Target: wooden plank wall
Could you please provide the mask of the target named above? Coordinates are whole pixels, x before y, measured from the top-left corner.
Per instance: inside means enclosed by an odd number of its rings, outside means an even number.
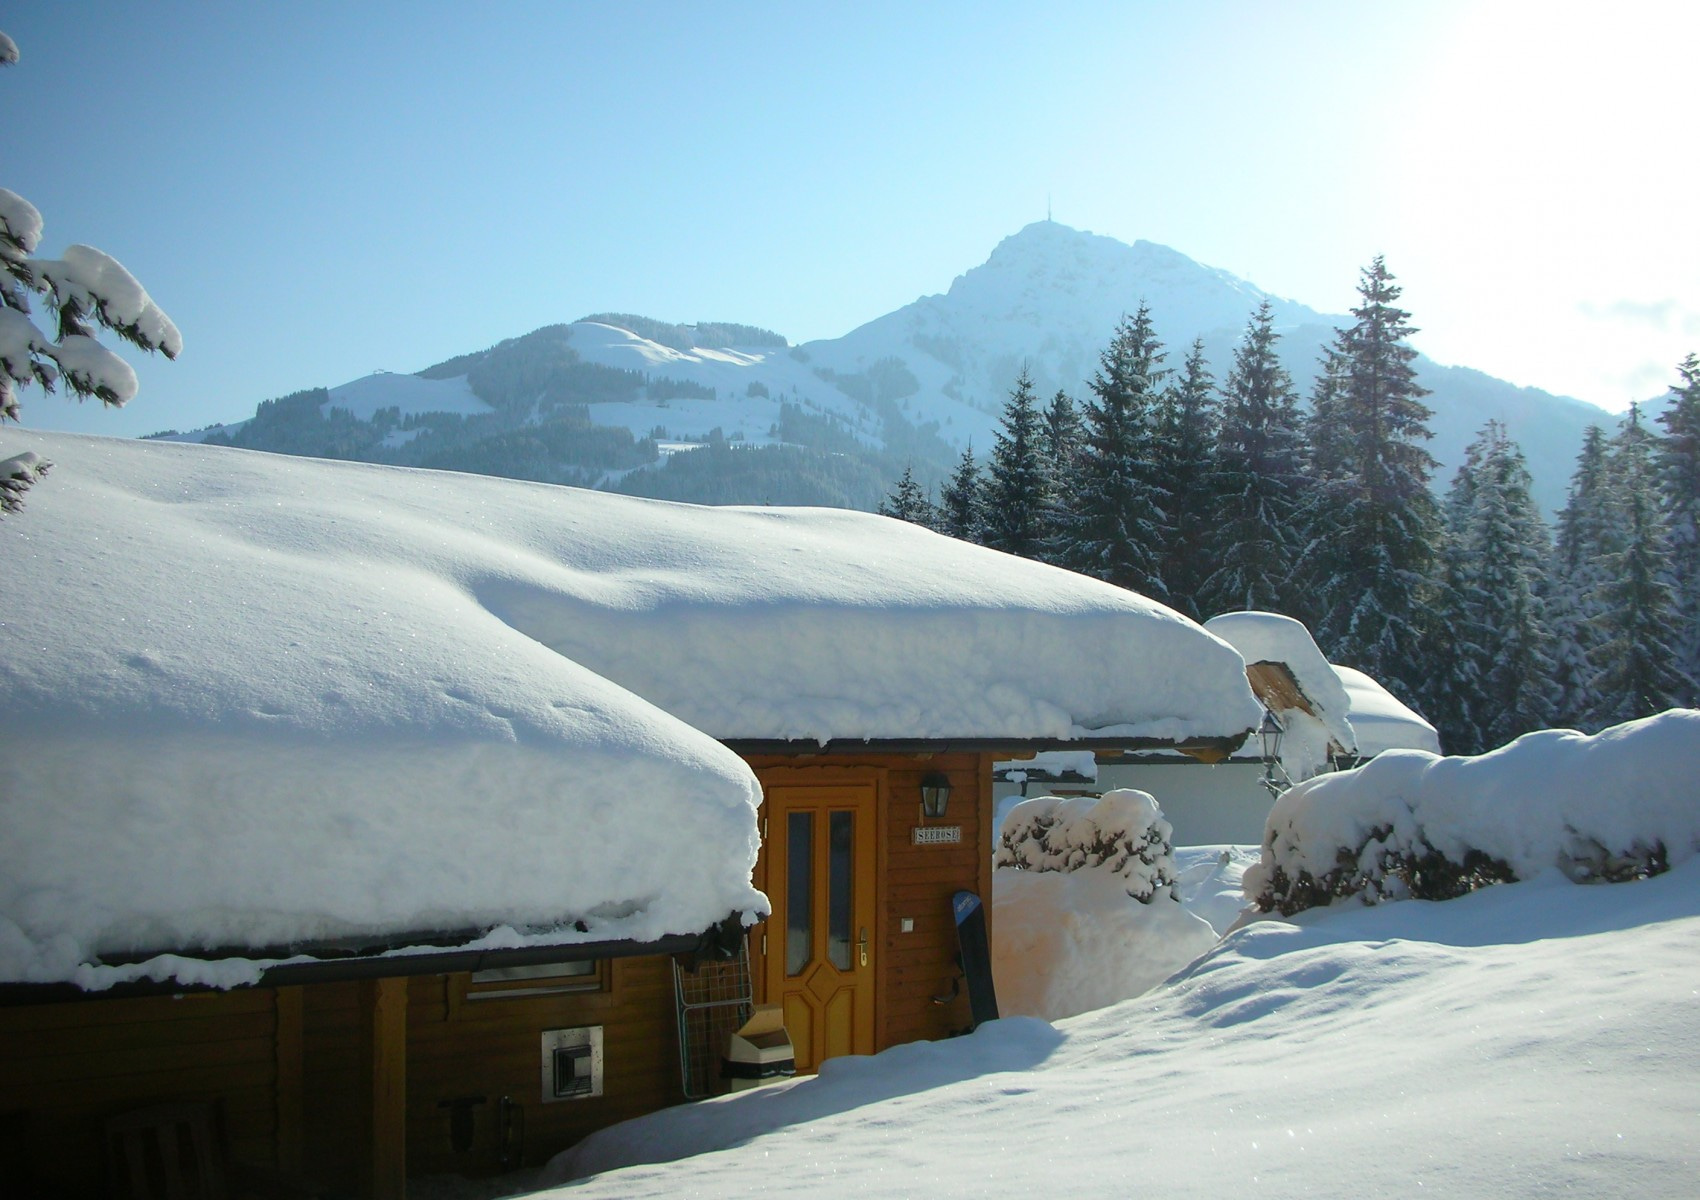
[[[104,1123],[112,1117],[158,1103],[188,1101],[213,1102],[233,1158],[273,1165],[277,1124],[276,993],[264,989],[128,999],[93,999],[68,1003],[0,1008],[0,1151],[5,1154],[6,1195],[50,1194],[67,1198],[96,1197],[106,1194]]]
[[[458,995],[466,976],[423,976],[410,981],[408,1017],[408,1155],[410,1176],[455,1173],[476,1176],[503,1170],[498,1123],[500,1098],[508,1096],[520,1107],[524,1157],[507,1166],[538,1165],[598,1128],[682,1101],[670,960],[662,956],[611,960],[609,991],[508,998],[467,999]],[[541,1097],[541,1038],[544,1031],[598,1025],[603,1028],[605,1091],[601,1097],[543,1103]],[[468,1096],[484,1096],[484,1103],[473,1108],[473,1145],[458,1153],[450,1141],[450,1112],[440,1102]]]
[[[976,890],[990,904],[990,769],[978,754],[938,755],[929,760],[895,760],[889,765],[882,937],[886,964],[879,1047],[947,1036],[969,1026],[969,1013],[965,995],[941,1007],[932,998],[949,993],[956,974],[957,941],[950,899],[960,889]],[[944,819],[924,823],[919,814],[921,779],[932,771],[947,774],[953,787]],[[960,826],[963,840],[953,845],[913,845],[912,830],[922,824]],[[914,920],[913,933],[901,932],[904,917]]]

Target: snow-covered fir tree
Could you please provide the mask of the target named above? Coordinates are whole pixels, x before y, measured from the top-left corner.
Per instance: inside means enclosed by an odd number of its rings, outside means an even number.
[[[1641,424],[1638,407],[1633,404],[1612,444],[1608,465],[1618,549],[1605,557],[1597,638],[1591,654],[1596,671],[1593,725],[1602,727],[1642,717],[1676,706],[1693,685],[1677,667],[1671,639],[1675,599],[1669,580],[1670,554],[1653,461],[1655,437]]]
[[[1678,666],[1692,685],[1681,699],[1686,707],[1700,707],[1700,357],[1690,353],[1678,368],[1681,383],[1672,386],[1669,406],[1658,418],[1666,431],[1657,448],[1656,461],[1669,541],[1670,575],[1677,626],[1672,639]]]
[[[1007,400],[990,459],[985,487],[985,545],[1024,557],[1036,558],[1047,539],[1050,477],[1043,455],[1043,419],[1036,403],[1032,381],[1027,369],[1023,367]]]
[[[1215,476],[1214,459],[1218,426],[1218,409],[1213,378],[1206,364],[1202,339],[1195,339],[1175,385],[1164,392],[1159,411],[1159,434],[1156,447],[1156,468],[1169,493],[1166,525],[1168,530],[1159,569],[1168,589],[1170,604],[1198,621],[1214,614],[1204,594],[1204,584],[1217,559],[1203,549],[1215,541],[1209,531],[1213,517]]]
[[[979,543],[984,535],[983,479],[971,445],[965,448],[956,468],[950,477],[941,487],[937,526],[939,531],[961,540]]]
[[[1071,397],[1064,390],[1058,389],[1043,414],[1041,439],[1042,454],[1055,489],[1072,469],[1084,436],[1082,419]]]
[[[880,504],[877,511],[881,515],[893,517],[930,528],[936,524],[937,513],[926,492],[914,477],[912,466],[906,465],[903,474],[891,493]]]
[[[1207,606],[1211,613],[1242,610],[1293,611],[1293,574],[1306,546],[1301,522],[1306,489],[1302,419],[1291,377],[1276,358],[1272,307],[1266,299],[1249,321],[1222,394],[1220,430],[1216,447],[1210,543],[1216,567],[1204,585]]]
[[[1444,749],[1453,754],[1478,754],[1550,723],[1554,713],[1555,669],[1542,589],[1551,547],[1548,532],[1530,495],[1531,480],[1521,451],[1498,422],[1491,421],[1469,448],[1447,501],[1446,581],[1431,632],[1428,713],[1441,727]]]
[[[1085,404],[1086,435],[1078,458],[1071,510],[1059,535],[1061,560],[1072,569],[1159,599],[1167,599],[1159,572],[1159,551],[1164,539],[1164,491],[1153,475],[1150,450],[1165,371],[1160,366],[1165,354],[1154,332],[1148,308],[1142,304],[1133,318],[1122,318],[1090,384],[1094,397]]]
[[[1380,255],[1361,273],[1354,325],[1338,332],[1324,371],[1327,384],[1324,428],[1314,469],[1320,480],[1307,521],[1312,540],[1306,556],[1316,614],[1313,632],[1330,659],[1365,670],[1407,701],[1415,697],[1428,660],[1423,648],[1423,625],[1435,564],[1438,512],[1428,481],[1436,463],[1426,448],[1430,411],[1420,400],[1427,393],[1415,380],[1408,313],[1396,305],[1401,293]]]
[[[134,346],[175,359],[183,344],[177,328],[130,273],[112,257],[88,245],[70,244],[59,259],[36,258],[44,226],[40,212],[20,195],[0,187],[0,422],[19,419],[18,388],[33,384],[50,393],[60,383],[77,398],[95,398],[110,406],[120,406],[136,395],[137,381],[133,367],[95,338],[95,330],[102,326]],[[0,460],[0,514],[17,510],[23,493],[49,466],[31,452]],[[36,325],[30,312],[33,295],[55,319],[51,337]],[[0,32],[0,67],[19,62],[17,45]]]
[[[1608,469],[1608,447],[1605,433],[1598,425],[1587,428],[1564,508],[1558,516],[1554,556],[1548,575],[1548,607],[1553,636],[1555,724],[1566,727],[1589,728],[1599,700],[1595,690],[1597,650],[1604,601],[1603,590],[1606,557],[1619,549]]]
[[[1059,389],[1043,413],[1040,431],[1041,455],[1047,479],[1047,504],[1044,516],[1045,536],[1038,553],[1039,558],[1054,565],[1063,565],[1063,539],[1060,535],[1069,516],[1075,470],[1084,437],[1084,426],[1080,413],[1073,400],[1064,390]]]

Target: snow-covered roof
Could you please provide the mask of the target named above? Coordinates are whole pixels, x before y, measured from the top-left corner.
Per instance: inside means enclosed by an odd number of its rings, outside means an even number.
[[[1376,680],[1354,668],[1330,664],[1350,697],[1350,719],[1357,736],[1359,756],[1367,758],[1391,749],[1415,749],[1437,754],[1441,752],[1438,734],[1430,723],[1391,694]]]
[[[750,886],[757,787],[747,767],[715,739],[1187,739],[1238,736],[1258,715],[1234,650],[1167,609],[1122,590],[865,514],[824,510],[699,508],[493,478],[320,461],[197,446],[17,432],[7,438],[55,463],[20,515],[0,523],[0,558],[12,580],[0,631],[0,979],[69,979],[90,957],[164,948],[249,947],[508,923],[564,940],[648,939],[692,931],[763,903]]]
[[[1247,611],[1220,614],[1205,622],[1205,628],[1235,647],[1248,665],[1269,662],[1285,666],[1310,707],[1310,714],[1319,721],[1335,744],[1350,754],[1357,745],[1348,692],[1316,644],[1308,629],[1296,619],[1271,612]]]

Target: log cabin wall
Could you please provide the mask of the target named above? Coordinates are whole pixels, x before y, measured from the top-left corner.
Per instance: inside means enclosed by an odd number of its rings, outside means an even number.
[[[278,991],[254,990],[121,999],[99,999],[0,1008],[0,1148],[5,1196],[51,1195],[69,1200],[107,1196],[105,1124],[111,1118],[163,1102],[211,1102],[222,1137],[235,1159],[276,1166],[279,1124]]]
[[[957,941],[950,899],[960,888],[977,891],[990,909],[991,887],[992,754],[964,753],[785,756],[750,756],[749,761],[764,785],[877,777],[882,782],[879,881],[880,900],[877,919],[876,1050],[915,1040],[944,1038],[970,1024],[966,994],[940,1006],[933,997],[950,994],[956,974]],[[952,790],[945,818],[924,822],[920,814],[921,778],[936,771],[949,777]],[[916,845],[911,834],[921,825],[960,827],[962,839],[953,845]],[[914,928],[904,932],[906,919]]]
[[[409,1177],[452,1173],[478,1176],[540,1164],[599,1128],[682,1101],[671,962],[666,956],[609,960],[601,965],[595,990],[515,996],[480,996],[468,990],[468,975],[422,976],[411,980],[408,994],[407,1135]],[[541,1039],[546,1031],[599,1025],[603,1035],[604,1093],[598,1097],[542,1102]],[[454,1147],[451,1124],[454,1101],[484,1098],[469,1106],[471,1143],[465,1150]],[[510,1101],[506,1141],[503,1135],[504,1096]]]

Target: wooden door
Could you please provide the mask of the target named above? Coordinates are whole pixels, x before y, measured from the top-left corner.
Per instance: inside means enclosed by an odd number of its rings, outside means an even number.
[[[825,1058],[848,1053],[868,1054],[874,1050],[876,826],[877,785],[868,783],[836,785],[772,786],[767,791],[766,889],[774,909],[767,928],[764,976],[766,1002],[781,1004],[799,1072],[813,1072]]]

